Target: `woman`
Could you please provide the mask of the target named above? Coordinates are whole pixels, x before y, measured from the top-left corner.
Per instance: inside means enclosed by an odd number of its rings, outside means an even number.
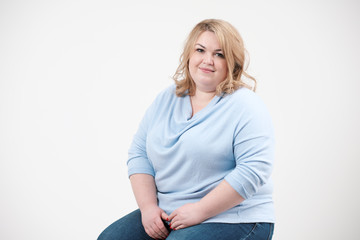
[[[274,214],[272,196],[272,185],[270,178],[273,162],[274,141],[271,120],[263,103],[251,89],[251,86],[244,82],[243,77],[253,80],[253,90],[257,82],[244,71],[245,51],[241,37],[234,27],[225,21],[210,19],[198,23],[190,34],[185,45],[180,64],[174,76],[175,84],[161,92],[147,111],[134,138],[129,151],[128,168],[130,180],[139,209],[124,217],[111,225],[99,236],[99,240],[132,239],[215,239],[271,239],[274,226]]]

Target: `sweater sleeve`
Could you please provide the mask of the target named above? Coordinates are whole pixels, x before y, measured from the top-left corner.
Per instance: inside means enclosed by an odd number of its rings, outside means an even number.
[[[154,169],[148,158],[146,148],[146,142],[149,125],[151,121],[155,103],[155,101],[148,109],[140,123],[140,124],[131,144],[128,153],[128,159],[127,163],[128,169],[128,175],[129,177],[134,174],[139,173],[149,174],[150,175],[155,176]]]
[[[267,181],[271,174],[273,166],[274,150],[274,134],[271,120],[266,108],[262,102],[256,101],[242,113],[238,124],[235,129],[233,143],[233,150],[236,163],[235,167],[224,179],[245,199],[247,199],[254,195]]]

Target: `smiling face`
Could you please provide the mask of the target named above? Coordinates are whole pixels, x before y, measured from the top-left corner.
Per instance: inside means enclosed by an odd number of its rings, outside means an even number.
[[[218,84],[226,79],[227,75],[227,63],[220,45],[216,36],[213,32],[205,31],[200,35],[195,44],[193,52],[190,57],[189,62],[189,71],[192,78],[196,85],[196,89],[205,92],[214,92]]]

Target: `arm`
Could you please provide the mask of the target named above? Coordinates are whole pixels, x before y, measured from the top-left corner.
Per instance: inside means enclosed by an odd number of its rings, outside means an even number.
[[[156,188],[155,182],[153,176],[146,174],[134,174],[129,177],[136,200],[141,212],[142,218],[142,222],[146,232],[150,237],[157,239],[165,239],[169,233],[162,221],[162,217],[165,221],[168,217],[164,211],[158,207],[157,203]]]
[[[165,219],[168,217],[163,210],[158,207],[157,200],[157,191],[154,178],[155,174],[153,167],[148,158],[146,148],[147,134],[150,123],[151,124],[153,117],[154,109],[157,105],[157,101],[156,99],[150,107],[149,107],[144,116],[135,135],[129,150],[129,157],[127,163],[129,176],[134,194],[141,213],[141,217],[142,223],[147,234],[151,237],[157,239],[165,239],[169,233],[161,219]]]
[[[271,174],[273,162],[274,142],[273,131],[270,118],[266,110],[261,106],[257,105],[255,108],[251,108],[251,112],[241,118],[234,132],[233,147],[234,158],[236,165],[234,169],[224,177],[224,179],[219,185],[206,195],[199,202],[187,204],[177,209],[170,215],[171,225],[172,229],[177,229],[191,226],[202,222],[207,219],[227,210],[239,204],[246,199],[251,198],[258,190],[262,186],[266,183]]]
[[[230,185],[224,179],[219,185],[199,201],[199,202],[187,204],[177,209],[169,216],[169,220],[171,220],[171,228],[176,230],[179,229],[184,228],[201,223],[207,219],[227,210],[239,204],[244,200]]]

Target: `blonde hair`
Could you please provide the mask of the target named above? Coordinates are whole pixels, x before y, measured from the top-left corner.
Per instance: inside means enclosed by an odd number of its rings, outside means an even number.
[[[202,33],[206,31],[214,32],[219,42],[227,63],[228,71],[226,79],[219,84],[216,89],[216,94],[219,95],[226,93],[230,94],[241,87],[246,87],[255,91],[256,89],[256,79],[245,72],[245,57],[246,51],[241,37],[237,30],[229,23],[223,20],[215,19],[206,19],[197,24],[190,33],[186,41],[183,52],[180,57],[180,63],[173,77],[176,85],[176,95],[180,97],[186,95],[194,95],[196,86],[189,72],[189,60],[193,52],[197,40]],[[244,82],[243,76],[253,81],[252,87],[250,84]]]

